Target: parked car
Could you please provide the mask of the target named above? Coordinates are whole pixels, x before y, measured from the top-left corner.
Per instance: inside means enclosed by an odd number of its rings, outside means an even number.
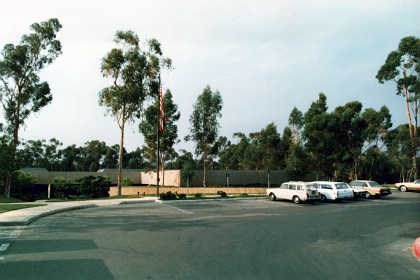
[[[353,188],[363,189],[363,190],[367,191],[366,195],[364,196],[367,198],[377,197],[378,198],[384,197],[391,194],[391,192],[390,188],[381,186],[375,181],[367,180],[355,180],[350,182],[350,186]]]
[[[409,190],[420,190],[420,180],[416,180],[413,182],[406,182],[396,183],[395,186],[397,189],[403,192],[405,192]]]
[[[354,199],[354,193],[352,188],[347,184],[343,182],[338,182],[318,181],[314,181],[316,182],[311,182],[316,185],[319,192],[320,193],[321,201],[325,202],[330,201],[339,201],[343,199]]]
[[[270,199],[270,200],[274,201],[277,199],[291,200],[297,204],[303,202],[310,202],[321,199],[316,186],[312,183],[302,182],[287,182],[283,183],[280,187],[274,188],[267,188],[266,192]]]

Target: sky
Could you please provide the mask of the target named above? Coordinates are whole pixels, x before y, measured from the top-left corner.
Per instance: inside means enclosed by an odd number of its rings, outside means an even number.
[[[275,123],[280,134],[287,125],[290,113],[295,106],[304,113],[322,92],[326,95],[329,111],[355,100],[362,102],[364,109],[371,108],[378,110],[385,105],[390,109],[394,126],[407,122],[404,99],[396,95],[395,82],[379,84],[375,77],[390,52],[397,49],[401,39],[407,36],[420,37],[420,0],[206,0],[156,0],[152,1],[136,0],[77,0],[67,1],[45,0],[2,0],[0,4],[0,48],[9,43],[18,44],[23,34],[29,34],[31,24],[57,18],[63,26],[56,36],[62,42],[63,54],[40,73],[41,80],[49,83],[53,97],[53,102],[28,119],[20,134],[23,139],[35,140],[56,138],[63,143],[63,148],[73,144],[83,146],[87,141],[100,140],[111,146],[119,143],[120,135],[118,125],[113,117],[105,114],[105,108],[99,106],[98,95],[102,89],[111,85],[112,81],[103,77],[100,72],[101,59],[115,46],[113,38],[116,31],[133,30],[144,41],[155,37],[161,44],[164,55],[172,59],[173,69],[162,74],[163,90],[170,89],[181,115],[178,125],[181,142],[175,147],[193,152],[194,144],[183,140],[189,132],[189,120],[195,101],[208,84],[213,91],[219,91],[224,101],[219,134],[237,143],[232,134],[239,132],[246,134],[259,131],[271,123]],[[126,128],[124,147],[130,152],[145,144],[136,122]],[[0,123],[5,121],[0,115]]]

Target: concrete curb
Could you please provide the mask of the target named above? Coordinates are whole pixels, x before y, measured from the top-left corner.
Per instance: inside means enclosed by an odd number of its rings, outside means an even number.
[[[61,208],[49,210],[35,214],[29,216],[21,220],[4,221],[0,221],[0,226],[21,226],[28,225],[32,222],[40,218],[62,212],[80,209],[90,208],[94,207],[98,207],[97,205],[93,204],[83,204],[85,205],[80,205]]]

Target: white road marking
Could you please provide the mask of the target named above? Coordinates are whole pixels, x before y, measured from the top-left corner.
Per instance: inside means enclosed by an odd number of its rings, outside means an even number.
[[[167,204],[161,204],[167,206],[167,207],[171,207],[172,208],[183,212],[189,214],[195,214],[192,212],[181,209],[177,207],[172,206]]]
[[[6,244],[2,244],[0,247],[0,252],[2,252],[6,251],[10,244],[8,243],[4,243]]]

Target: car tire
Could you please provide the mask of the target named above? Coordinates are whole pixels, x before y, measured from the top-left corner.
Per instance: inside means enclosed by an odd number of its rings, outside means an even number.
[[[321,201],[324,203],[328,201],[327,197],[325,195],[321,195]]]
[[[293,197],[293,201],[296,205],[297,204],[301,203],[301,198],[300,200],[299,196],[295,196]]]
[[[272,193],[270,193],[269,197],[271,201],[275,201],[276,200],[276,196]]]
[[[373,197],[372,196],[369,192],[367,194],[366,192],[365,198],[369,199]]]
[[[406,192],[407,191],[407,187],[406,186],[402,186],[398,189],[402,192]]]

